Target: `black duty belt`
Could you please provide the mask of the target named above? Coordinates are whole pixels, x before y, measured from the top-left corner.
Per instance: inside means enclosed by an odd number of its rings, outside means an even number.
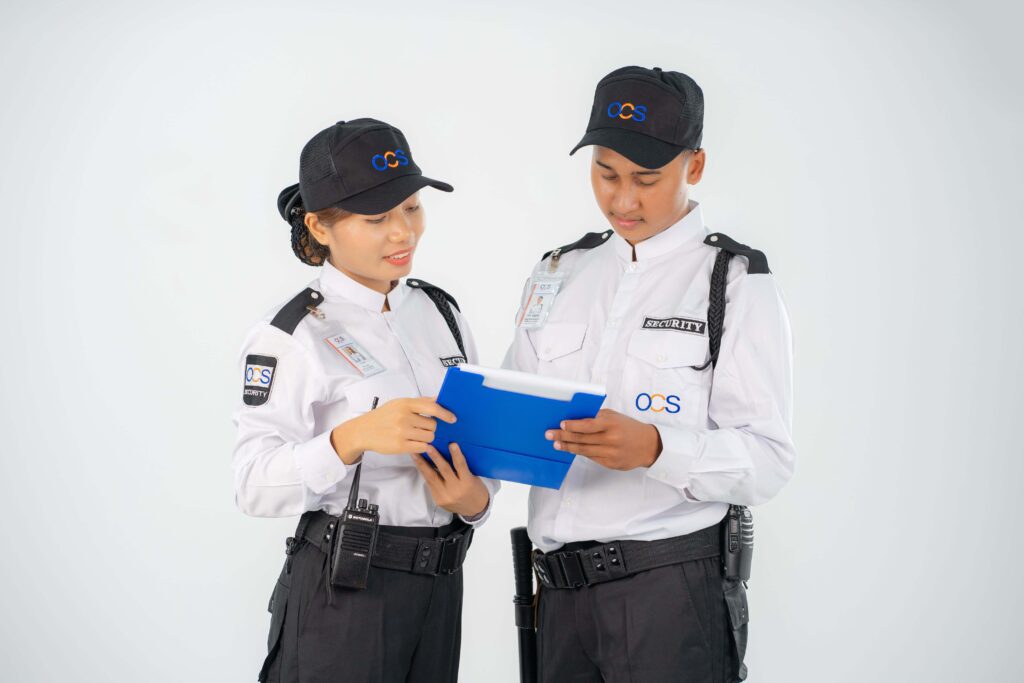
[[[546,553],[535,551],[533,565],[542,585],[547,588],[564,589],[574,589],[621,579],[644,571],[685,562],[719,556],[721,551],[721,525],[716,525],[685,535],[656,541],[614,541],[603,543],[571,544],[575,549]]]
[[[473,528],[457,518],[451,523],[436,530],[429,528],[380,526],[371,564],[376,567],[427,575],[451,574],[459,571],[464,561],[473,536]],[[303,538],[326,554],[330,554],[331,542],[339,518],[322,511],[304,512],[296,531],[296,538]]]

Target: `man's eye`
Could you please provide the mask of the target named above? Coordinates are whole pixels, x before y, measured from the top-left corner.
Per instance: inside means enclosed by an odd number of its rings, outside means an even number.
[[[407,212],[412,213],[417,211],[421,208],[419,204],[409,207],[407,207],[406,210]]]
[[[613,175],[611,176],[602,176],[603,179],[611,181],[617,180],[618,177]]]
[[[378,218],[370,218],[364,220],[369,223],[374,224],[378,224],[383,223],[386,217],[382,216]]]
[[[636,183],[639,186],[646,187],[654,185],[657,181],[648,182],[644,182],[637,180]]]

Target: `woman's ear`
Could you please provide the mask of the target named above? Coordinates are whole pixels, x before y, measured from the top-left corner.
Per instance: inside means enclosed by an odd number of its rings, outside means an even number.
[[[305,224],[307,229],[310,234],[321,246],[328,246],[328,236],[325,228],[320,222],[317,216],[312,212],[306,212],[304,219]]]

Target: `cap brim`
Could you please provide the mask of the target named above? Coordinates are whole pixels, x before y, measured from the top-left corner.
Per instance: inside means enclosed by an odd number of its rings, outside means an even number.
[[[453,191],[453,187],[446,183],[417,174],[412,174],[399,177],[370,189],[339,201],[335,205],[347,211],[358,214],[367,215],[381,214],[391,210],[417,191],[428,186],[442,191],[449,192]]]
[[[601,128],[587,132],[578,144],[570,152],[570,156],[584,146],[596,145],[609,148],[621,154],[640,166],[649,169],[655,169],[663,167],[682,152],[686,148],[671,144],[637,132],[613,128]]]

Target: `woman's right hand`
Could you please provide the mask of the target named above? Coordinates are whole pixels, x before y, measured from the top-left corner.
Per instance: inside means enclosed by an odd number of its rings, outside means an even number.
[[[369,412],[340,424],[331,431],[331,443],[340,458],[347,464],[352,464],[359,459],[363,452],[368,450],[383,454],[425,453],[427,446],[433,439],[436,426],[435,417],[451,424],[456,421],[455,415],[438,404],[431,397],[394,399]]]

